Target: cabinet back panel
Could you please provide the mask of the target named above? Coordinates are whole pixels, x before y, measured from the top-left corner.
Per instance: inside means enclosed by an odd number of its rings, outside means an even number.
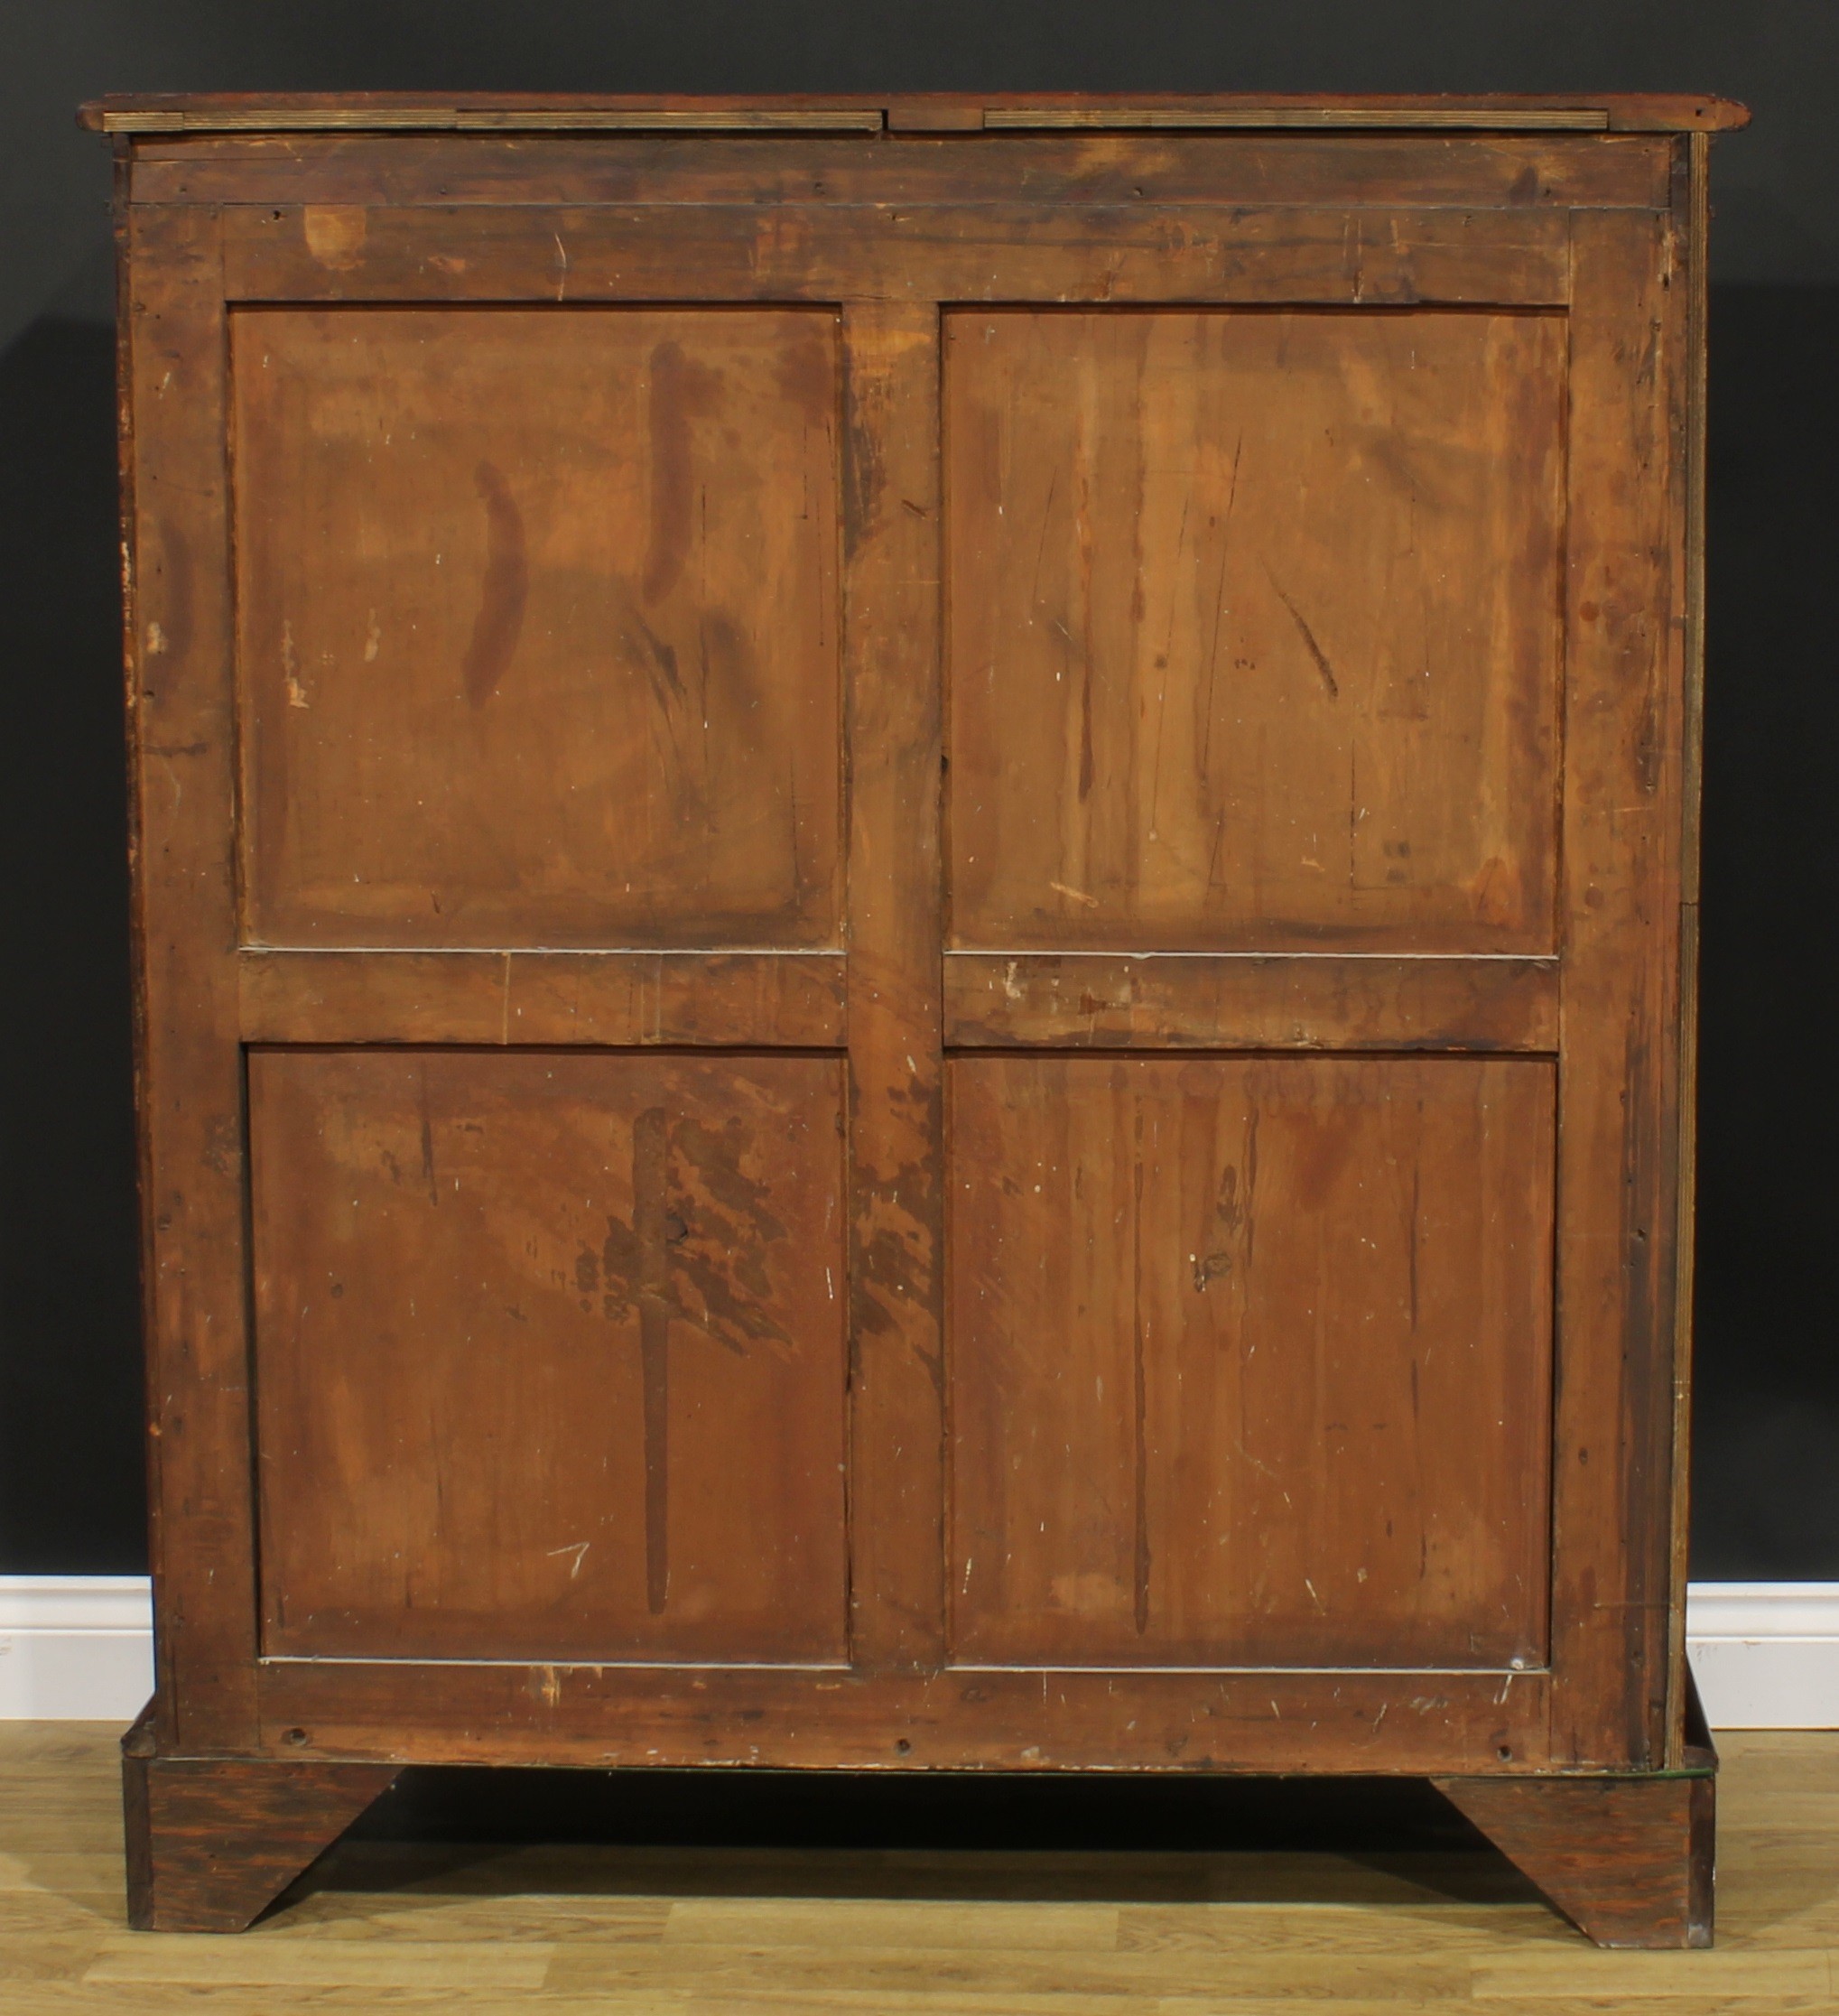
[[[965,311],[947,316],[945,362],[952,943],[970,948],[1351,948],[1526,953],[1553,949],[1565,328],[1557,314],[1431,311]]]
[[[831,1059],[377,1050],[254,1052],[250,1059],[257,1430],[265,1649],[272,1653],[386,1657],[831,1659],[844,1651],[843,1370],[840,1064]]]
[[[927,1768],[1640,1769],[1684,1755],[1678,1513],[1688,1170],[1704,142],[1655,134],[1119,131],[700,135],[297,132],[135,138],[125,180],[131,643],[162,1755]]]
[[[239,708],[242,718],[245,929],[257,943],[420,945],[814,945],[833,941],[838,909],[837,377],[834,317],[825,310],[309,309],[243,310],[232,317]]]
[[[1555,1073],[1546,1060],[1027,1058],[959,1058],[951,1064],[948,1387],[951,1408],[952,1651],[960,1660],[1005,1663],[1502,1667],[1542,1664],[1546,1630]]]

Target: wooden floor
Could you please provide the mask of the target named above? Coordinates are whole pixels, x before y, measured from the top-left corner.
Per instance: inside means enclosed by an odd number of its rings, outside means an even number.
[[[1602,1954],[1589,1947],[1489,1854],[1045,1853],[449,1846],[374,1841],[345,1844],[255,1932],[231,1937],[135,1935],[124,1928],[116,1730],[91,1724],[0,1723],[0,2009],[13,2016],[54,2011],[362,2011],[399,2009],[702,2016],[766,2011],[1140,2016],[1431,2011],[1472,2004],[1493,2016],[1593,2010],[1668,2012],[1839,2011],[1839,1733],[1724,1735],[1717,1946],[1709,1954]]]

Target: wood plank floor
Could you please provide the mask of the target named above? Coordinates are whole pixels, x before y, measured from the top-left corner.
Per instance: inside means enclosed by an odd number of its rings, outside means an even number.
[[[181,2010],[214,2012],[540,2010],[549,2016],[743,2016],[753,2011],[925,2011],[927,2016],[1249,2016],[1259,2011],[1401,2012],[1471,2006],[1491,2016],[1611,2010],[1653,2016],[1839,2010],[1839,1733],[1723,1735],[1718,1947],[1702,1954],[1603,1954],[1590,1948],[1490,1853],[1174,1853],[493,1846],[351,1840],[335,1851],[261,1928],[237,1937],[134,1935],[124,1928],[116,1730],[88,1723],[0,1723],[0,2007],[8,2016]]]

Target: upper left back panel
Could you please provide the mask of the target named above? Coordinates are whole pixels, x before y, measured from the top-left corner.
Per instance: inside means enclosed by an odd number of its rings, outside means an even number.
[[[234,454],[244,934],[249,943],[306,946],[819,947],[836,942],[840,875],[836,321],[826,309],[345,309],[248,308],[233,315]]]

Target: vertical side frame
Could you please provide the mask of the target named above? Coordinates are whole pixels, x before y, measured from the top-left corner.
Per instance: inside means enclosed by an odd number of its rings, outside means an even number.
[[[867,1669],[936,1668],[944,1656],[943,1240],[942,683],[939,604],[941,533],[940,311],[935,303],[860,302],[844,305],[843,637],[849,825],[847,921],[850,1646],[853,1663]]]
[[[252,1452],[248,1389],[243,1088],[237,1015],[234,796],[235,741],[228,460],[228,352],[219,214],[214,208],[127,209],[125,433],[131,514],[126,659],[137,979],[137,1086],[141,1124],[148,1415],[157,1652],[156,1742],[162,1751],[250,1751],[257,1742]]]
[[[1564,943],[1559,1080],[1557,1380],[1555,1426],[1551,1763],[1561,1767],[1656,1768],[1667,1753],[1672,1514],[1675,1251],[1677,1230],[1679,924],[1686,647],[1681,571],[1686,553],[1686,291],[1668,211],[1574,211],[1562,894]]]
[[[1695,130],[1675,144],[1685,155],[1683,243],[1687,295],[1686,324],[1685,634],[1680,936],[1678,1181],[1676,1240],[1673,1395],[1671,1599],[1669,1620],[1667,1766],[1681,1767],[1688,1739],[1686,1606],[1689,1571],[1691,1393],[1695,1330],[1696,1119],[1699,987],[1700,841],[1703,771],[1707,400],[1709,133]]]

